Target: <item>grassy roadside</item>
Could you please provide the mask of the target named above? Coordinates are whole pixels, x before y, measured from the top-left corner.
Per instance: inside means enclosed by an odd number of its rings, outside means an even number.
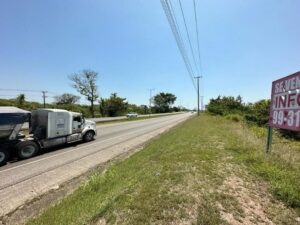
[[[253,130],[223,118],[204,115],[199,118],[193,118],[150,143],[145,148],[128,159],[112,166],[103,173],[95,174],[73,194],[69,196],[58,205],[47,210],[38,218],[32,220],[27,224],[156,224],[245,224],[269,223],[284,224],[298,224],[297,219],[298,215],[292,207],[299,208],[300,192],[299,167],[291,164],[274,153],[267,156],[263,153],[262,139],[258,138]],[[294,154],[298,154],[296,149]],[[294,151],[291,147],[290,151]]]

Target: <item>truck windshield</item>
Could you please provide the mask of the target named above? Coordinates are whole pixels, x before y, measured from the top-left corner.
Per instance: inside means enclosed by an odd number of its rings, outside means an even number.
[[[82,122],[82,118],[80,117],[75,117],[74,116],[73,121],[80,122],[81,123]]]

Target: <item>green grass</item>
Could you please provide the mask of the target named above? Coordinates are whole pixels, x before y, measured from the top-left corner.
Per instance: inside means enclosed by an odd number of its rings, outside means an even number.
[[[282,138],[281,139],[277,133],[274,134],[274,142],[271,155],[265,153],[267,135],[266,128],[261,128],[254,126],[248,127],[244,127],[244,133],[240,134],[240,138],[231,141],[232,145],[228,149],[234,151],[236,158],[243,162],[250,170],[252,172],[262,178],[270,184],[271,190],[275,196],[289,206],[290,206],[299,210],[300,206],[300,168],[298,159],[300,155],[299,148],[299,143]],[[235,125],[237,130],[239,129],[239,125]],[[244,140],[243,144],[241,144],[241,140]],[[288,152],[289,157],[285,154]],[[230,137],[234,137],[234,133],[233,135]],[[292,156],[293,160],[290,160]]]
[[[300,191],[299,168],[295,169],[279,157],[274,154],[266,156],[254,139],[248,139],[254,133],[246,127],[220,117],[213,117],[203,114],[200,118],[194,117],[181,125],[148,144],[145,148],[128,159],[110,166],[104,173],[96,173],[92,176],[77,190],[57,205],[48,209],[39,217],[31,220],[28,224],[99,224],[102,219],[109,224],[179,224],[186,223],[203,225],[228,224],[221,215],[221,211],[225,213],[231,213],[237,221],[242,221],[246,215],[241,204],[225,184],[229,176],[236,176],[251,182],[255,180],[264,183],[264,179],[272,193],[290,207],[299,207]],[[273,222],[293,224],[295,213],[291,209],[281,217],[282,209],[274,203],[268,203],[272,205],[265,212],[273,210],[270,214],[276,209],[279,214]]]

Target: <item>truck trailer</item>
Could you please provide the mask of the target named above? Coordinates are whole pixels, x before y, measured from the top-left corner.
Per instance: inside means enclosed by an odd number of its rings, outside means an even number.
[[[92,141],[97,134],[96,123],[85,119],[81,113],[72,112],[60,109],[38,109],[31,112],[14,107],[0,107],[0,166],[5,165],[11,156],[16,156],[21,159],[25,159],[30,158],[37,154],[40,150],[60,145],[81,141],[87,142]],[[20,132],[22,127],[25,122],[28,122],[29,126],[29,135],[24,135]]]

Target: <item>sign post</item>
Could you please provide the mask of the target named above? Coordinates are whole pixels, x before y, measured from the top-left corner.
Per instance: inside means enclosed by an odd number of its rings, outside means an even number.
[[[272,135],[273,131],[272,127],[268,127],[267,142],[266,153],[267,153],[271,152],[272,146]]]
[[[293,74],[275,81],[272,84],[272,91],[270,111],[269,120],[269,125],[267,145],[267,152],[271,151],[272,135],[272,128],[285,129],[295,131],[300,131],[300,71]]]

